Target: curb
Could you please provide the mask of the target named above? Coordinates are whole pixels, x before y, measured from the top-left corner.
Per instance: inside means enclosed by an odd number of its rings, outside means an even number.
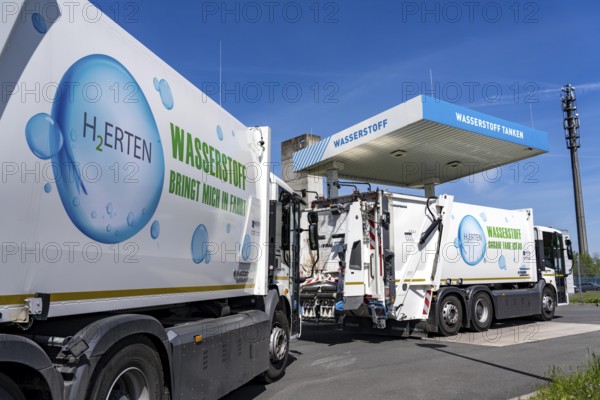
[[[538,394],[538,390],[534,392],[530,393],[508,399],[509,400],[527,400]]]

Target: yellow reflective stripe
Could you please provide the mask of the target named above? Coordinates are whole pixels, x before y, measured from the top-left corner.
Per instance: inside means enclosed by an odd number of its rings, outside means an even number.
[[[527,280],[532,278],[528,276],[524,276],[526,277],[501,277],[479,278],[460,278],[463,282],[466,281],[478,281],[499,280]],[[442,278],[441,282],[445,282],[445,281],[450,278]],[[454,281],[453,282],[457,281],[459,278],[454,278],[450,280]]]
[[[274,276],[274,279],[279,281],[283,281],[288,280],[291,278],[288,276]]]
[[[222,285],[206,286],[186,287],[164,288],[131,289],[121,290],[99,291],[76,292],[54,293],[50,295],[51,302],[77,301],[103,299],[110,299],[126,297],[133,297],[180,294],[185,294],[201,292],[237,290],[241,289],[254,288],[255,284],[236,284],[232,285]],[[36,296],[32,294],[24,294],[22,295],[12,295],[0,296],[0,305],[23,304],[26,298]]]
[[[33,294],[23,294],[21,295],[10,295],[0,296],[0,305],[2,305],[23,304],[25,301],[25,299],[30,298],[36,296]]]
[[[364,282],[345,282],[345,285],[364,285]]]

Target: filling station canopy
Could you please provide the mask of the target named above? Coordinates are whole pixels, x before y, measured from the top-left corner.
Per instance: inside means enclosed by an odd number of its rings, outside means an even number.
[[[426,96],[419,96],[293,153],[294,171],[323,176],[334,170],[339,178],[392,185],[417,188],[444,183],[548,152],[548,138],[545,132],[511,122]]]

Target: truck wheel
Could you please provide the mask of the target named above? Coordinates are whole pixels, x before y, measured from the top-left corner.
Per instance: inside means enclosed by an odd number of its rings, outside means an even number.
[[[13,380],[4,374],[0,372],[0,399],[5,400],[26,400],[25,396],[21,390]]]
[[[159,355],[150,340],[137,336],[125,340],[103,356],[95,371],[89,398],[91,400],[118,400],[122,399],[141,400],[162,400],[164,391],[164,379],[162,366]]]
[[[284,312],[280,310],[276,310],[273,317],[272,330],[271,330],[269,350],[270,362],[269,369],[259,377],[262,382],[267,383],[271,383],[280,379],[284,374],[288,362],[289,354],[290,333],[288,320]]]
[[[444,336],[451,336],[456,335],[459,331],[461,326],[463,313],[461,302],[455,295],[449,295],[444,297],[439,306],[438,313],[438,322],[439,332]]]
[[[484,292],[478,292],[471,301],[471,329],[477,332],[487,331],[492,324],[493,316],[493,309],[491,300],[488,294]]]
[[[537,316],[539,320],[544,321],[549,321],[553,319],[556,307],[556,303],[554,293],[552,289],[548,286],[545,286],[542,292],[541,310],[541,314]]]

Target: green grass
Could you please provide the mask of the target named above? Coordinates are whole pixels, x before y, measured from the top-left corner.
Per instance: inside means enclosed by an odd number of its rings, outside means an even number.
[[[587,363],[584,367],[580,367],[570,375],[558,368],[554,366],[549,375],[553,382],[550,385],[540,388],[536,395],[530,398],[533,400],[563,400],[572,399],[576,400],[583,399],[600,400],[600,358],[592,353]]]
[[[583,293],[583,301],[580,300],[580,295],[581,294],[577,293],[570,295],[569,299],[570,303],[588,303],[595,304],[600,307],[600,291],[589,291]]]

